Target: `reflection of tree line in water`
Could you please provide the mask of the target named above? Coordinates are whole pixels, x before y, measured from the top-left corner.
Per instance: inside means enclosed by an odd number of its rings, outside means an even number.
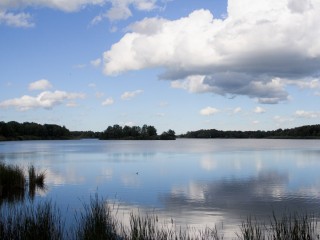
[[[0,162],[0,204],[3,202],[11,202],[22,201],[25,199],[25,195],[28,189],[28,195],[30,199],[34,199],[35,195],[37,189],[41,190],[45,190],[45,186],[44,182],[45,178],[45,172],[37,173],[34,166],[32,165],[28,167],[28,179],[25,175],[23,169],[17,166],[6,165],[6,164]]]

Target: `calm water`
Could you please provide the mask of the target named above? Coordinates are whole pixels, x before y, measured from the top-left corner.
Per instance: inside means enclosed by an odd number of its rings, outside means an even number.
[[[242,140],[228,139],[202,140],[181,139],[174,141],[101,141],[97,140],[0,142],[0,160],[8,164],[17,164],[26,168],[33,163],[37,169],[46,170],[47,191],[38,191],[36,200],[48,198],[55,202],[69,221],[73,216],[73,211],[82,207],[83,203],[96,193],[119,206],[117,216],[126,222],[128,212],[135,211],[153,213],[164,219],[173,219],[177,224],[193,226],[200,228],[205,226],[222,225],[226,234],[238,231],[240,223],[248,216],[253,216],[262,221],[268,221],[274,212],[297,211],[320,213],[320,140]]]

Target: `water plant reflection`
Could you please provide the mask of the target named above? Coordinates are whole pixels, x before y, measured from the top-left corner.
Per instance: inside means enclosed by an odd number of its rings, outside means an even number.
[[[0,163],[0,203],[5,202],[13,203],[19,201],[24,201],[26,192],[28,189],[28,194],[31,199],[34,199],[37,189],[45,191],[46,187],[44,182],[45,178],[45,172],[36,173],[35,166],[30,166],[28,170],[28,183],[23,170],[21,167],[15,166],[7,165],[1,162]]]

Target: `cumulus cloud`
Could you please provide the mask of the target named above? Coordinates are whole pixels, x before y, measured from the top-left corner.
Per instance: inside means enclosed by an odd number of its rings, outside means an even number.
[[[73,12],[78,11],[87,7],[88,6],[99,6],[103,7],[106,6],[107,10],[103,13],[93,18],[90,24],[95,24],[101,21],[106,18],[112,21],[126,19],[132,15],[132,9],[140,11],[149,11],[158,8],[157,1],[161,3],[164,1],[154,0],[4,0],[0,2],[0,24],[3,23],[10,26],[21,27],[30,27],[34,26],[31,15],[27,13],[22,12],[18,13],[11,12],[14,11],[32,7],[35,8],[41,7],[55,9],[66,12]]]
[[[106,18],[112,21],[123,20],[128,18],[133,15],[132,14],[130,7],[132,7],[136,10],[143,11],[149,11],[154,9],[158,6],[156,4],[157,0],[108,0],[106,1],[111,3],[111,8],[107,10],[107,11],[95,17],[91,22],[91,24],[96,24],[100,22],[104,19]]]
[[[108,106],[113,104],[114,102],[113,98],[111,97],[110,97],[106,99],[102,102],[103,107],[104,106]]]
[[[209,106],[205,108],[200,110],[200,114],[205,116],[209,116],[215,114],[219,112],[219,110],[215,108],[211,107],[210,108]]]
[[[257,106],[254,110],[255,113],[265,113],[266,111],[264,108]]]
[[[301,118],[316,118],[320,117],[320,113],[318,112],[310,111],[298,110],[295,112],[295,116]]]
[[[243,110],[242,109],[241,107],[236,107],[238,108],[233,109],[233,112],[234,114],[239,113]]]
[[[101,59],[99,58],[96,59],[91,61],[90,62],[92,66],[97,68],[100,67],[101,63]]]
[[[211,92],[222,95],[229,95],[233,96],[242,95],[257,99],[261,103],[273,104],[288,100],[287,83],[281,79],[300,81],[319,75],[320,53],[320,31],[318,27],[320,20],[320,5],[319,0],[308,0],[304,1],[294,0],[228,0],[228,13],[226,19],[216,19],[210,11],[202,9],[194,11],[187,16],[176,20],[171,20],[160,18],[147,18],[135,23],[129,27],[128,31],[122,38],[103,54],[104,73],[108,75],[116,75],[126,71],[150,68],[160,68],[164,70],[159,78],[172,80],[172,86],[182,88],[192,92]]]
[[[50,82],[46,79],[40,79],[40,80],[33,82],[29,84],[29,90],[46,90],[52,88],[52,86]]]
[[[78,11],[79,10],[87,5],[100,5],[104,4],[107,0],[44,0],[3,0],[5,1],[0,1],[0,9],[20,9],[28,7],[44,7],[56,9],[68,12]]]
[[[49,91],[45,91],[43,92],[42,92],[37,96],[36,97],[25,95],[19,98],[16,98],[7,100],[0,102],[0,108],[6,108],[13,107],[21,111],[24,111],[37,108],[52,109],[54,106],[62,104],[64,101],[69,100],[78,99],[82,99],[86,96],[82,93],[70,93],[62,91],[55,91],[53,92]]]
[[[17,27],[27,28],[35,26],[34,25],[33,20],[31,15],[27,13],[15,13],[3,11],[2,12],[0,7],[0,24],[4,24],[8,26]]]
[[[124,100],[129,100],[142,93],[143,93],[143,90],[136,90],[131,92],[127,91],[125,92],[121,95],[121,99]]]
[[[199,75],[197,76],[190,76],[186,78],[186,79],[182,81],[180,80],[176,80],[171,82],[171,87],[174,88],[179,88],[184,89],[192,93],[210,92],[215,90],[214,87],[211,86],[205,83],[204,84],[205,76]]]
[[[286,124],[293,122],[294,122],[294,118],[290,117],[286,117],[280,116],[276,115],[278,116],[274,116],[273,118],[277,125],[278,126]]]
[[[291,79],[281,79],[280,81],[284,84],[289,85],[293,85],[299,87],[301,89],[320,89],[320,82],[318,78],[308,77],[307,78],[301,79],[289,80]]]

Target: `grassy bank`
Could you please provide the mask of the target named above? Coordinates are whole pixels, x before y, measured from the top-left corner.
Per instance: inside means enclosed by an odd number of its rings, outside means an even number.
[[[6,206],[2,206],[0,210],[0,239],[53,239],[57,240],[64,239],[91,240],[103,239],[110,240],[204,240],[206,239],[219,240],[225,239],[223,233],[219,233],[216,228],[207,228],[201,231],[191,228],[183,230],[175,225],[174,222],[166,223],[160,223],[156,215],[148,216],[130,215],[130,226],[125,226],[110,214],[115,209],[111,209],[104,199],[99,199],[96,195],[90,202],[83,205],[82,211],[76,213],[74,225],[68,229],[64,228],[65,224],[56,206],[50,202],[44,202],[36,205],[30,204],[14,205],[10,207]],[[294,215],[285,215],[279,218],[272,216],[269,223],[260,223],[249,218],[239,226],[239,231],[235,233],[232,239],[245,240],[287,240],[320,239],[319,235],[320,233],[314,216],[308,215],[292,214]]]

